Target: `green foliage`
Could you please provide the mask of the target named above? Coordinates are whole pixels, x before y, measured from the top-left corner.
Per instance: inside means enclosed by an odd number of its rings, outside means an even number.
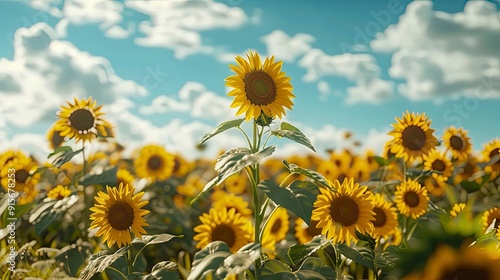
[[[116,167],[112,167],[98,174],[87,174],[80,178],[80,180],[79,184],[84,186],[95,185],[104,185],[115,186],[117,182],[117,174],[118,168]]]
[[[54,157],[55,155],[54,161],[53,159],[52,164],[58,168],[62,166],[65,163],[69,161],[75,156],[82,152],[84,148],[74,151],[71,147],[67,146],[57,147],[51,154],[49,154],[48,158]]]
[[[245,119],[241,118],[242,119],[238,119],[227,121],[226,121],[218,125],[212,132],[205,134],[197,145],[197,147],[201,147],[206,141],[215,136],[229,129],[238,127],[242,124]]]
[[[316,152],[311,142],[299,129],[292,125],[286,122],[282,122],[279,130],[274,130],[270,133],[281,138],[286,138],[296,142],[303,145],[307,147],[313,151]]]
[[[289,164],[287,161],[283,160],[283,162],[286,168],[292,173],[300,174],[305,176],[311,179],[315,182],[328,188],[332,189],[330,185],[324,176],[317,172],[309,169],[303,168],[300,167],[294,164]]]
[[[80,279],[84,280],[88,280],[93,279],[94,275],[98,275],[102,273],[106,268],[110,266],[119,259],[125,256],[128,252],[130,248],[129,246],[126,246],[113,253],[108,252],[110,251],[102,251],[95,254],[91,256],[89,260],[89,264],[83,269],[80,275]]]
[[[331,243],[322,236],[315,236],[309,243],[305,244],[295,244],[289,247],[287,254],[291,261],[293,265],[300,263],[301,261],[317,252],[318,250],[322,250],[328,246],[331,246]]]

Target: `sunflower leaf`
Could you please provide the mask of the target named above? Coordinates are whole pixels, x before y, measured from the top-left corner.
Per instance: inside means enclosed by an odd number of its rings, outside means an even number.
[[[84,186],[95,185],[99,184],[100,185],[111,185],[115,186],[117,183],[117,173],[118,169],[117,167],[113,167],[113,168],[106,170],[99,174],[87,174],[80,178],[80,180],[79,184]]]
[[[283,160],[283,162],[286,167],[289,171],[293,173],[297,173],[305,176],[320,184],[325,186],[330,189],[332,189],[332,188],[324,176],[317,172],[309,169],[303,168],[300,167],[295,164],[289,164],[287,161]]]
[[[343,255],[348,258],[359,264],[360,264],[372,270],[374,270],[374,258],[375,258],[373,250],[369,248],[361,246],[350,247],[344,244],[337,244],[338,248]]]
[[[277,273],[285,271],[286,272],[290,272],[292,271],[290,267],[286,264],[276,259],[266,261],[261,267],[260,270],[260,275],[263,276],[274,275]]]
[[[214,241],[209,244],[202,250],[198,252],[194,255],[193,263],[192,264],[193,266],[190,273],[187,278],[187,280],[196,280],[201,278],[205,272],[210,270],[219,268],[223,263],[226,258],[231,255],[229,246],[225,243],[221,241]]]
[[[232,128],[239,127],[245,119],[241,118],[242,119],[238,119],[227,121],[226,121],[220,124],[211,132],[204,135],[200,141],[196,146],[198,148],[202,146],[204,142],[205,142],[216,135],[221,133],[227,130]]]
[[[169,234],[157,234],[155,235],[144,235],[143,234],[141,238],[136,238],[131,242],[134,244],[144,244],[144,246],[145,246],[164,243],[170,241],[172,238],[177,237],[183,237],[181,236],[177,236]]]
[[[287,253],[294,266],[305,258],[311,255],[325,246],[329,246],[331,244],[321,236],[315,236],[309,243],[305,244],[295,244],[290,247]]]
[[[163,261],[158,263],[152,268],[151,273],[143,277],[142,280],[157,279],[179,279],[179,272],[177,264],[175,262],[167,261]]]
[[[53,160],[52,164],[58,168],[62,166],[65,163],[69,161],[76,155],[82,152],[84,148],[74,151],[71,147],[67,146],[63,146],[55,149],[53,153],[49,154],[48,158],[50,158],[54,156],[56,156],[57,157]]]
[[[246,167],[251,165],[258,164],[263,158],[268,156],[272,154],[275,150],[275,146],[269,146],[258,152],[254,154],[247,148],[236,148],[228,151],[221,155],[217,160],[215,167],[215,170],[219,173],[216,177],[207,183],[201,192],[191,201],[191,206],[202,197],[215,186],[220,184],[230,176],[234,174],[239,172]]]
[[[261,277],[259,277],[259,279],[264,280],[285,279],[309,280],[324,280],[337,279],[335,278],[326,278],[319,273],[315,271],[305,270],[300,270],[302,271],[290,272],[280,272],[273,275],[268,275]]]
[[[283,122],[281,125],[279,130],[273,130],[271,133],[276,136],[282,138],[286,138],[296,142],[303,145],[307,147],[313,151],[316,152],[316,151],[311,142],[299,129],[289,123]]]
[[[325,279],[336,279],[336,274],[334,270],[330,267],[325,264],[324,261],[319,258],[314,257],[310,257],[305,259],[305,260],[302,264],[299,269],[299,271],[315,271],[319,273],[321,275],[325,277]]]
[[[80,275],[80,279],[84,280],[88,280],[92,279],[95,274],[99,274],[103,272],[106,268],[110,266],[116,261],[125,255],[131,247],[127,246],[120,249],[114,253],[110,254],[106,251],[97,253],[97,254],[90,257],[90,261],[88,265],[83,269]]]

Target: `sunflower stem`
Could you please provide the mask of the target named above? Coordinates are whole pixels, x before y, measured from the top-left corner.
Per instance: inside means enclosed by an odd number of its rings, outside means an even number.
[[[261,207],[259,200],[258,190],[257,186],[260,180],[260,176],[259,163],[258,163],[250,167],[253,180],[251,180],[253,193],[254,206],[255,234],[254,238],[256,243],[261,243],[260,236],[260,231],[261,217],[259,211]],[[260,143],[261,133],[258,132],[258,127],[256,122],[254,120],[253,125],[253,144],[250,148],[252,153],[254,153],[258,151]],[[260,267],[260,258],[255,261],[255,279],[258,279],[258,271]]]
[[[407,239],[406,240],[407,232],[408,223],[409,219],[405,216],[403,218],[403,236],[402,241],[405,248],[408,248]]]
[[[247,134],[242,128],[238,126],[237,128],[242,132],[245,137],[250,148],[252,147],[251,141],[250,140]]]
[[[129,275],[133,273],[133,270],[132,255],[130,248],[127,253],[127,259],[128,273]],[[134,261],[135,263],[135,260]]]
[[[288,176],[284,178],[286,179],[282,180],[282,181],[279,186],[282,187],[283,187],[285,183],[294,173],[292,171],[291,173],[287,175]]]
[[[106,267],[106,269],[109,269],[114,271],[119,274],[122,278],[123,279],[125,279],[126,280],[127,278],[121,271],[111,266],[107,266],[109,267]]]
[[[263,238],[264,229],[265,229],[270,219],[269,219],[274,213],[275,212],[276,212],[279,207],[278,205],[277,207],[275,207],[271,213],[270,213],[268,217],[264,222],[262,228],[263,230],[261,231],[259,239],[262,240]],[[261,211],[264,212],[265,214],[265,211]],[[263,219],[263,216],[262,217]]]

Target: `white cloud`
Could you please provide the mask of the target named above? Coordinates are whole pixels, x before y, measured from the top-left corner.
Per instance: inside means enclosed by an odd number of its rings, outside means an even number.
[[[408,5],[405,13],[400,18],[398,24],[389,26],[384,32],[377,34],[376,38],[371,42],[371,47],[376,51],[395,52],[392,58],[392,65],[388,73],[394,78],[406,79],[406,84],[399,84],[399,91],[412,100],[432,99],[437,100],[452,96],[473,96],[479,98],[500,98],[500,22],[500,14],[493,3],[485,1],[470,1],[466,3],[463,12],[452,14],[432,10],[433,6],[432,2],[424,1],[414,1]],[[478,92],[485,86],[487,91]]]
[[[127,30],[122,27],[118,25],[114,25],[112,26],[103,33],[107,37],[115,39],[123,39],[128,37],[134,32],[134,28],[135,28],[133,23],[131,23],[127,26]]]
[[[344,77],[349,80],[356,82],[356,85],[347,89],[347,96],[346,103],[366,102],[371,103],[379,103],[389,98],[393,95],[393,82],[380,79],[381,71],[373,56],[366,54],[355,54],[327,55],[322,51],[318,49],[310,49],[299,62],[299,66],[307,69],[307,73],[302,79],[308,82],[316,81],[321,78],[327,76],[337,76]]]
[[[291,37],[281,30],[276,30],[265,36],[261,37],[261,41],[262,41],[266,44],[268,56],[274,55],[277,60],[281,60],[293,62],[295,59],[299,57],[311,49],[311,44],[315,39],[312,35],[301,33],[294,35],[296,36]]]
[[[64,0],[28,0],[27,3],[32,7],[36,9],[47,13],[54,17],[58,18],[62,17],[62,12],[59,8],[59,6],[62,2]]]

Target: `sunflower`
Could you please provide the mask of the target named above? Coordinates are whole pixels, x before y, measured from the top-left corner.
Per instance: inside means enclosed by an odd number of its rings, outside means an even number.
[[[149,213],[149,211],[141,208],[149,203],[146,201],[141,201],[144,192],[140,192],[134,195],[135,188],[121,183],[118,188],[106,186],[107,193],[100,191],[95,198],[96,204],[89,209],[93,212],[90,217],[92,221],[90,228],[99,228],[96,234],[97,237],[103,236],[103,241],[107,241],[108,247],[112,247],[116,242],[119,248],[123,245],[127,245],[131,243],[131,239],[130,230],[136,237],[141,238],[142,234],[147,234],[143,227],[149,225],[146,221],[143,216]]]
[[[466,208],[466,204],[464,203],[457,203],[453,205],[451,210],[450,211],[450,215],[452,218],[457,217],[460,213],[464,212],[465,208]]]
[[[495,207],[491,209],[484,212],[482,217],[483,223],[483,229],[486,230],[493,222],[495,219],[495,223],[493,227],[496,230],[500,224],[500,209],[499,207]]]
[[[373,227],[374,225],[373,232],[375,237],[380,236],[386,236],[391,234],[396,228],[398,224],[397,217],[396,208],[392,207],[390,202],[386,201],[381,194],[374,194],[372,197],[372,203],[374,207],[373,209],[375,220],[372,221]]]
[[[51,149],[53,150],[59,147],[65,142],[65,138],[62,136],[61,135],[61,131],[55,129],[56,124],[55,126],[54,124],[48,131],[47,136],[47,140]]]
[[[268,219],[266,226],[263,230],[263,236],[271,236],[278,242],[284,239],[289,230],[289,216],[286,208],[279,207],[273,211],[271,216]]]
[[[247,177],[243,174],[234,174],[230,176],[224,181],[224,185],[227,192],[235,194],[240,194],[244,193],[247,189]]]
[[[7,150],[1,154],[0,155],[0,167],[5,166],[16,158],[20,159],[24,158],[28,158],[28,156],[22,151],[20,150],[10,149],[8,150]]]
[[[295,236],[299,242],[301,244],[305,244],[311,241],[315,236],[320,235],[321,235],[322,228],[317,228],[317,225],[318,221],[312,220],[310,222],[310,226],[307,225],[301,218],[297,218],[295,221]]]
[[[492,280],[500,279],[500,256],[495,248],[489,247],[468,246],[463,246],[457,250],[446,244],[440,243],[428,259],[422,272],[413,273],[403,279],[407,280],[414,279],[440,279],[467,280],[471,279]]]
[[[181,194],[188,197],[194,197],[203,190],[204,187],[207,182],[199,177],[199,176],[195,174],[190,174],[187,178],[184,183],[185,184],[179,185],[176,188],[177,193]]]
[[[238,213],[237,214],[234,208],[229,209],[223,208],[218,210],[211,208],[208,214],[206,213],[199,217],[202,224],[195,227],[194,230],[197,234],[192,238],[196,241],[198,241],[196,248],[201,249],[205,247],[210,243],[214,241],[223,241],[228,245],[233,253],[239,250],[241,247],[250,242],[252,238],[252,228],[249,220]]]
[[[481,177],[479,172],[481,171],[478,165],[479,160],[474,156],[473,155],[469,155],[464,162],[460,164],[455,166],[455,170],[454,183],[458,185],[459,184],[464,181],[469,180],[471,179],[476,181],[477,183],[481,183]]]
[[[384,251],[389,245],[393,245],[398,246],[401,244],[402,240],[402,232],[401,228],[397,227],[396,227],[394,231],[390,234],[379,238],[379,240],[383,239],[383,245]]]
[[[447,158],[446,158],[445,154],[438,151],[434,149],[430,151],[427,155],[424,155],[424,170],[431,170],[440,172],[440,174],[435,173],[431,174],[435,177],[442,177],[446,181],[453,171],[453,167],[451,161]]]
[[[362,187],[351,178],[344,180],[342,184],[337,180],[333,182],[336,193],[326,188],[320,188],[321,194],[319,194],[313,206],[313,210],[311,220],[319,221],[316,227],[322,228],[322,234],[335,243],[355,241],[355,229],[363,233],[371,230],[372,224],[371,222],[374,218],[373,206],[370,199],[370,195],[367,191],[367,187]]]
[[[139,152],[139,156],[135,159],[134,163],[135,171],[138,176],[142,178],[148,178],[155,181],[160,181],[168,179],[171,175],[175,164],[173,155],[167,152],[162,146],[156,145],[145,145]]]
[[[290,99],[295,97],[292,93],[293,88],[290,82],[290,78],[286,76],[284,72],[281,73],[282,61],[274,62],[274,55],[270,58],[266,58],[262,65],[258,52],[250,52],[247,56],[247,60],[240,56],[236,56],[237,65],[230,65],[231,70],[237,74],[226,78],[226,86],[234,88],[227,95],[235,97],[231,105],[232,108],[239,107],[236,116],[244,113],[247,121],[253,119],[257,120],[261,114],[261,112],[270,117],[281,119],[286,113],[284,108],[292,109],[293,103]]]
[[[14,183],[14,187],[13,190],[19,193],[17,204],[22,205],[32,202],[38,193],[39,191],[35,188],[40,179],[40,173],[35,173],[37,166],[35,162],[30,157],[15,157],[4,165],[0,172],[1,184],[4,189],[7,190]],[[11,177],[13,173],[15,178]],[[11,182],[13,178],[15,182]]]
[[[84,99],[80,100],[74,97],[74,103],[67,102],[67,106],[61,106],[61,111],[58,112],[57,116],[59,119],[55,124],[55,130],[60,132],[60,136],[69,138],[70,139],[75,138],[78,143],[81,139],[83,142],[92,140],[98,135],[107,136],[107,129],[111,128],[111,125],[101,117],[105,114],[101,111],[102,105],[97,107],[96,106],[96,101],[89,97],[88,101]]]
[[[135,179],[131,173],[126,169],[122,168],[119,168],[116,175],[117,179],[117,183],[118,185],[122,183],[125,185],[133,186],[133,183]]]
[[[452,126],[445,130],[443,137],[443,141],[446,148],[452,153],[452,157],[460,161],[464,161],[467,157],[471,150],[471,144],[470,139],[467,135],[467,131],[462,128],[456,128]]]
[[[448,187],[447,183],[444,181],[443,177],[439,176],[431,176],[425,178],[424,183],[425,187],[433,196],[437,197],[441,197],[445,195],[446,188]]]
[[[177,154],[175,154],[174,157],[174,166],[172,172],[174,176],[179,177],[183,177],[190,171],[191,167],[188,161],[185,160],[181,155]]]
[[[71,193],[67,186],[57,185],[59,186],[57,186],[48,192],[47,196],[48,198],[60,200],[65,198],[69,196]]]
[[[418,182],[408,179],[407,181],[402,183],[396,187],[395,196],[395,202],[397,207],[401,214],[407,217],[411,217],[415,220],[427,212],[427,204],[429,200],[428,194],[426,189],[421,186]]]
[[[488,166],[485,167],[485,171],[489,172],[487,173],[492,173],[492,177],[494,178],[500,174],[500,141],[499,139],[495,139],[488,143],[487,143],[482,152],[483,156],[483,161],[488,162]]]
[[[419,159],[428,154],[438,143],[436,138],[433,134],[434,130],[430,128],[431,121],[428,118],[424,113],[420,114],[410,113],[407,111],[401,119],[397,118],[396,117],[397,123],[391,125],[395,128],[388,134],[394,137],[393,140],[393,146],[391,151],[396,153],[396,156],[410,162],[416,159]]]
[[[230,209],[233,208],[235,209],[236,213],[240,213],[243,216],[248,218],[252,216],[252,211],[249,207],[249,206],[248,202],[244,200],[241,196],[237,196],[234,194],[231,194],[225,193],[218,198],[218,199],[213,202],[212,206],[214,209],[219,210],[222,208]]]
[[[395,157],[397,152],[396,150],[395,152],[394,145],[395,141],[394,140],[390,140],[390,141],[385,142],[383,149],[383,151],[382,155],[385,159],[389,159]]]

